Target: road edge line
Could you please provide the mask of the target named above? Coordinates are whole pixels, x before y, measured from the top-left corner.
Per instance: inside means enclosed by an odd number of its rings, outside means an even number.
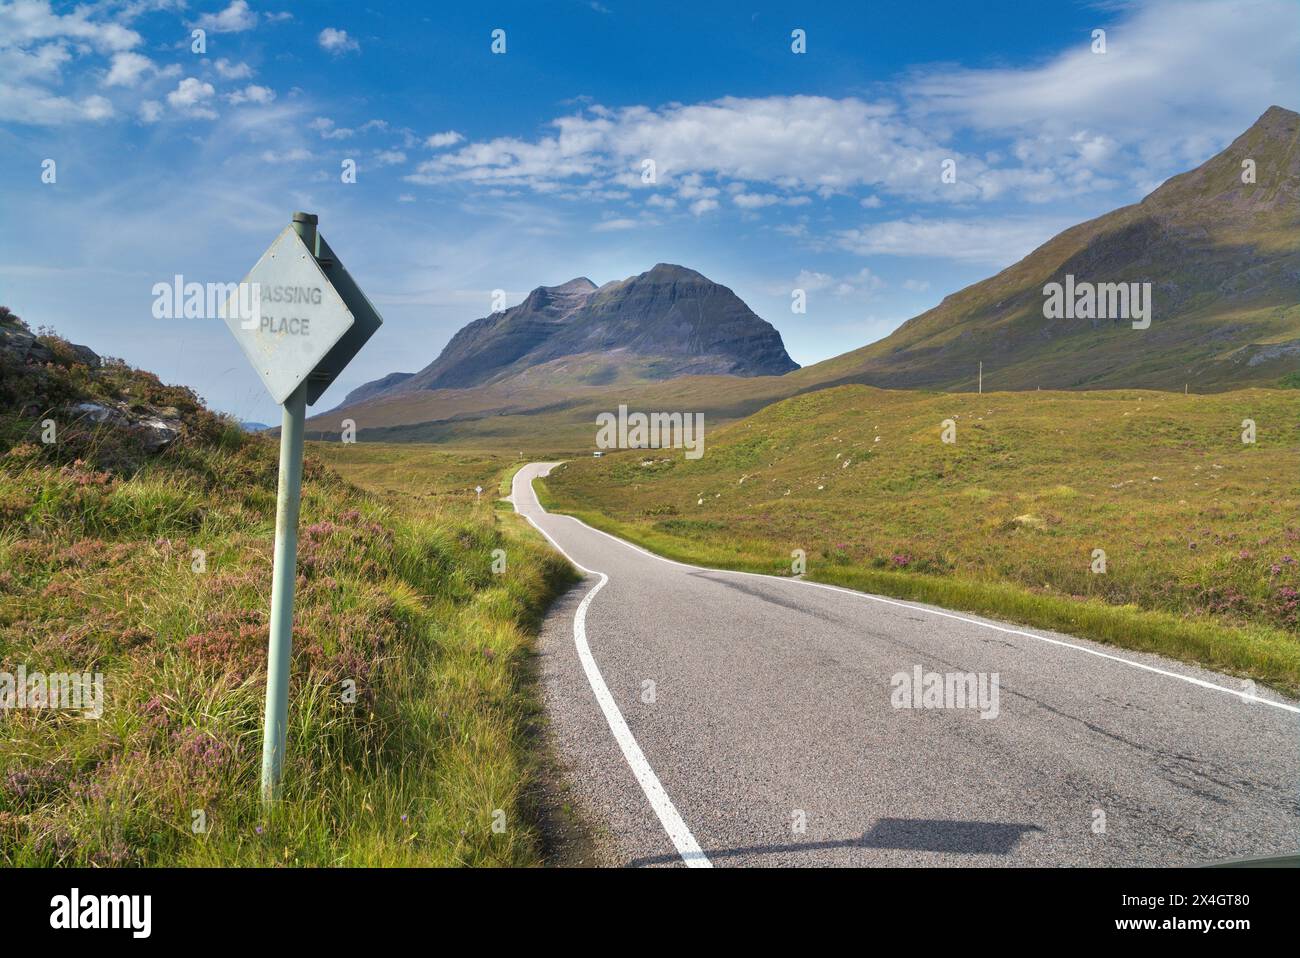
[[[599,576],[601,580],[582,599],[574,617],[574,638],[580,662],[599,706],[627,762],[663,828],[688,867],[711,868],[712,864],[685,823],[641,749],[612,696],[595,661],[586,636],[586,612],[593,599],[610,579],[606,574],[583,566],[571,557],[532,517],[520,512],[516,503],[515,512],[528,521],[565,558],[584,573]],[[549,515],[538,499],[538,508]]]

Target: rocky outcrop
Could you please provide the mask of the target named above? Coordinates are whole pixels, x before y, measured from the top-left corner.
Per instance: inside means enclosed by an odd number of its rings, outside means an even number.
[[[159,452],[181,436],[184,425],[179,412],[174,407],[156,408],[151,406],[135,409],[123,403],[113,403],[82,401],[67,407],[67,411],[74,421],[115,427],[124,430],[138,439],[146,452],[153,453]]]
[[[39,336],[7,309],[0,306],[0,396],[0,414],[11,413],[22,419],[52,418],[60,425],[76,425],[81,432],[109,428],[128,440],[128,444],[150,455],[163,451],[183,435],[187,427],[186,416],[177,406],[158,404],[157,396],[177,393],[173,387],[154,387],[157,379],[146,374],[135,374],[142,382],[144,390],[123,387],[122,377],[131,375],[121,363],[109,374],[101,357],[87,346],[71,343],[56,336]]]
[[[599,287],[583,276],[556,287],[538,287],[521,304],[472,322],[458,332],[435,361],[415,375],[395,373],[360,387],[346,397],[345,405],[380,396],[422,389],[465,388],[499,381],[545,363],[571,356],[613,353],[652,361],[641,366],[659,380],[683,374],[777,375],[799,368],[786,352],[777,330],[752,312],[734,292],[685,267],[661,263],[645,273]]]

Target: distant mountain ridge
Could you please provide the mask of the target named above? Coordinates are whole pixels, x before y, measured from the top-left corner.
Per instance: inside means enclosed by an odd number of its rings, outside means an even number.
[[[958,291],[873,344],[781,375],[754,375],[732,357],[720,364],[699,344],[698,366],[681,354],[659,366],[614,342],[640,344],[632,317],[664,300],[663,273],[709,283],[693,271],[667,266],[581,295],[582,325],[548,314],[539,306],[512,320],[501,314],[478,323],[518,323],[517,335],[536,334],[536,341],[517,346],[517,356],[471,386],[429,392],[405,388],[413,376],[358,404],[355,413],[375,437],[443,442],[503,441],[517,449],[550,439],[581,450],[597,414],[625,402],[647,409],[687,409],[704,413],[711,424],[727,423],[789,396],[845,384],[955,391],[975,391],[982,362],[984,391],[1114,389],[1214,392],[1252,387],[1300,387],[1300,114],[1274,105],[1231,144],[1193,170],[1171,177],[1144,199],[1065,230],[998,274]],[[1150,327],[1137,330],[1126,318],[1044,314],[1044,289],[1069,277],[1092,284],[1152,284]],[[769,356],[766,368],[781,368],[789,358],[768,348],[758,323],[732,327],[733,336],[749,328],[761,335],[752,356]],[[457,348],[477,356],[471,335],[494,339],[470,325]],[[424,371],[439,385],[454,352]],[[338,420],[316,417],[310,428],[335,431]],[[646,323],[653,342],[673,321]],[[680,317],[689,298],[670,303]],[[540,333],[529,324],[550,322]]]
[[[661,263],[645,273],[599,287],[583,276],[560,285],[536,288],[518,305],[473,321],[461,329],[432,363],[415,374],[394,373],[353,390],[344,400],[344,406],[391,394],[434,389],[463,389],[497,382],[557,360],[586,357],[577,375],[584,384],[600,385],[633,368],[637,380],[654,381],[686,374],[777,375],[799,368],[788,355],[777,330],[755,314],[733,291],[686,267]]]

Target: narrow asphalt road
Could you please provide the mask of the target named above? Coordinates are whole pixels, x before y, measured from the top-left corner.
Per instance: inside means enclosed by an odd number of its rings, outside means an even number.
[[[632,866],[1177,865],[1300,851],[1300,713],[1295,703],[1266,692],[1243,698],[1241,680],[1150,656],[944,610],[793,580],[703,569],[664,560],[568,517],[545,512],[538,503],[531,482],[554,464],[532,464],[519,471],[512,486],[514,505],[587,575],[550,610],[541,635],[543,688],[555,744],[577,804],[591,818],[610,862]],[[971,675],[977,695],[962,708],[957,683],[928,697],[903,685],[920,671],[924,691],[928,673]]]

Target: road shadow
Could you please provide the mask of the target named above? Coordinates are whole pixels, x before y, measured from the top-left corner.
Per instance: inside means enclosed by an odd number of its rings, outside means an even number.
[[[868,831],[858,838],[835,840],[800,842],[705,850],[710,860],[788,853],[803,853],[850,848],[931,852],[953,854],[1009,855],[1025,834],[1043,831],[1036,825],[1013,823],[925,819],[882,818]],[[674,854],[639,858],[628,863],[628,868],[675,863],[681,858]]]

